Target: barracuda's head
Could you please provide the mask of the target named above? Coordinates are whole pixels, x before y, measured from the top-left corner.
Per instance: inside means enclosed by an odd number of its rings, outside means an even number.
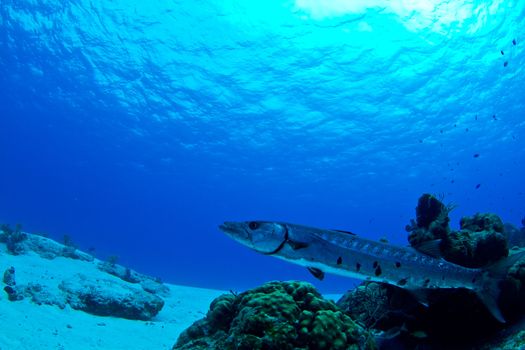
[[[273,222],[259,221],[251,221],[247,222],[226,222],[218,227],[221,228],[219,229],[238,242],[264,254],[272,254],[280,250],[287,241],[288,237],[287,229],[285,225]]]

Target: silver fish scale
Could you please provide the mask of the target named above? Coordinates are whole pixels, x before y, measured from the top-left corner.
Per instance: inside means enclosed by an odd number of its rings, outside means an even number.
[[[394,247],[389,246],[384,243],[365,240],[354,237],[334,237],[328,233],[323,233],[322,238],[330,242],[338,244],[338,245],[357,252],[368,254],[376,257],[380,260],[395,261],[405,265],[415,265],[446,274],[455,274],[464,272],[470,270],[465,268],[448,263],[438,258],[434,258],[418,252],[410,248]]]

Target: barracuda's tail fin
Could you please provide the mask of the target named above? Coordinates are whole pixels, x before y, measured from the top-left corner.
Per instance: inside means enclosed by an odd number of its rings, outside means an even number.
[[[475,291],[479,298],[484,304],[490,312],[499,322],[504,323],[506,322],[504,317],[501,312],[498,305],[498,301],[501,290],[500,289],[500,283],[506,276],[511,267],[520,260],[525,258],[525,252],[520,252],[520,253],[512,255],[495,263],[484,269],[483,280],[484,278],[482,288]]]

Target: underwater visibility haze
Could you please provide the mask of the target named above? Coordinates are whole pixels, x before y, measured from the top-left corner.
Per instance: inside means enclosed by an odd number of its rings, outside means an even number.
[[[384,237],[398,245],[407,245],[405,227],[414,216],[417,199],[423,193],[433,193],[458,206],[451,214],[451,226],[457,227],[460,216],[492,211],[517,226],[525,215],[524,177],[525,173],[525,2],[495,0],[331,1],[307,0],[232,1],[228,0],[165,1],[3,0],[0,5],[0,178],[1,184],[0,223],[21,223],[26,231],[46,233],[58,240],[66,234],[83,250],[93,249],[100,258],[117,255],[121,263],[173,283],[224,289],[246,289],[270,280],[306,279],[327,292],[343,292],[358,282],[330,275],[319,283],[303,268],[250,251],[228,239],[217,227],[224,221],[262,220],[283,221],[330,229],[349,230],[372,240]]]

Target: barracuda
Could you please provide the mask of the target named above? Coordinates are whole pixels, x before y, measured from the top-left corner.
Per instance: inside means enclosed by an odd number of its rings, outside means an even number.
[[[421,303],[426,304],[426,290],[442,288],[465,288],[475,292],[494,317],[501,322],[505,322],[497,304],[499,293],[498,283],[505,275],[510,266],[523,257],[525,253],[514,255],[486,269],[472,269],[450,263],[440,258],[438,242],[432,242],[416,250],[412,248],[396,246],[359,237],[349,232],[321,229],[286,223],[262,221],[251,221],[247,222],[225,222],[219,229],[235,240],[260,253],[273,256],[307,268],[317,279],[323,279],[325,272],[343,276],[392,284],[411,291]]]

